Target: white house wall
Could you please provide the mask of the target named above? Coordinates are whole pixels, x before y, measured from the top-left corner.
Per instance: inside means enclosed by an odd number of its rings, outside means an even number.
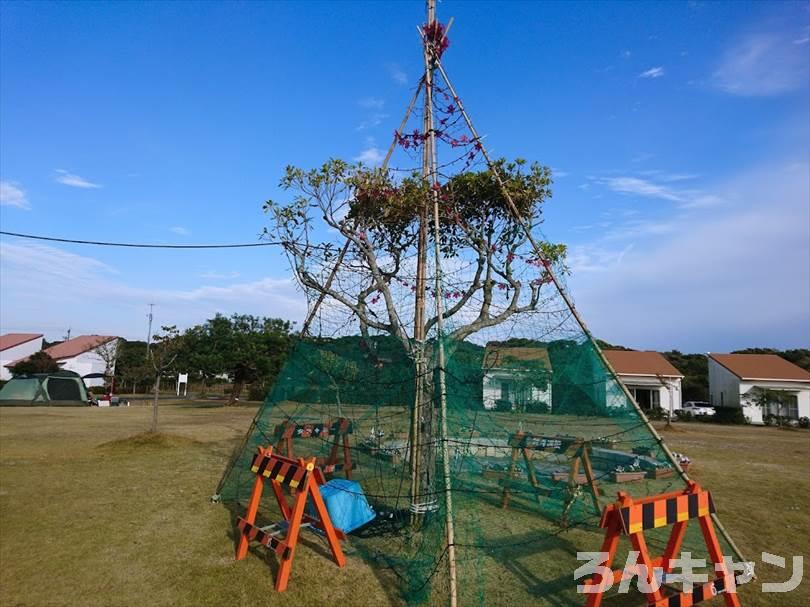
[[[28,357],[42,349],[43,338],[39,337],[30,341],[6,349],[0,352],[0,380],[7,380],[11,379],[12,375],[10,371],[4,366],[20,359]]]
[[[770,390],[781,390],[790,392],[796,394],[797,398],[798,412],[798,417],[810,417],[810,385],[806,382],[774,381],[741,381],[739,385],[739,401],[742,403],[744,415],[750,419],[751,423],[763,423],[764,413],[762,408],[752,403],[751,396],[747,394],[752,388],[757,387]]]
[[[715,407],[740,407],[740,396],[741,392],[740,379],[730,371],[709,356],[708,362],[710,397],[710,404]]]
[[[659,401],[661,409],[665,411],[669,411],[671,406],[673,412],[681,409],[682,403],[682,382],[681,378],[673,377],[664,377],[663,381],[656,376],[623,374],[619,374],[619,376],[628,389],[639,388],[658,391],[659,395]]]
[[[723,366],[710,357],[708,361],[710,394],[711,404],[716,407],[724,406],[742,408],[744,416],[752,423],[758,424],[763,423],[764,414],[761,407],[753,404],[749,391],[755,387],[759,387],[771,390],[785,390],[797,395],[798,417],[810,417],[810,385],[806,382],[794,382],[783,380],[747,380],[743,381]]]
[[[511,382],[520,381],[515,375],[508,372],[492,372],[485,375],[483,381],[483,405],[485,409],[491,410],[497,408],[497,401],[501,399],[501,383],[504,381]],[[535,387],[531,387],[531,400],[537,402],[546,402],[550,411],[552,404],[551,384],[549,381],[545,390]]]
[[[105,373],[106,369],[106,364],[104,360],[100,355],[93,351],[88,351],[71,358],[61,359],[58,362],[63,369],[73,371],[82,376],[94,373]],[[105,379],[97,378],[99,379],[88,379],[84,382],[88,387],[105,385]],[[110,371],[114,373],[115,364]]]

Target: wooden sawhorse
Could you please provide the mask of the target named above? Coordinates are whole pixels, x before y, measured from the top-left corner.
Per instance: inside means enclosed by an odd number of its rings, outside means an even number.
[[[277,554],[281,560],[275,587],[280,593],[286,589],[302,523],[308,523],[322,531],[326,537],[332,555],[339,567],[345,566],[345,558],[339,543],[339,539],[345,539],[345,534],[333,526],[319,489],[326,482],[322,471],[315,466],[315,458],[296,460],[272,453],[273,447],[265,448],[260,447],[252,462],[251,471],[257,475],[248,504],[246,515],[239,518],[237,524],[240,534],[236,552],[236,560],[245,559],[250,540],[255,540]],[[265,482],[269,482],[287,526],[286,535],[282,538],[255,525],[255,521]],[[308,498],[312,502],[318,518],[307,515],[304,511]],[[282,487],[288,487],[293,493],[293,504],[288,504]]]

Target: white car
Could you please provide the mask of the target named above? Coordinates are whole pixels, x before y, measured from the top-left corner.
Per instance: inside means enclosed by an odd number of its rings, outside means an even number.
[[[679,411],[681,414],[688,412],[695,416],[711,416],[715,414],[715,409],[706,402],[702,401],[688,401],[684,403]]]

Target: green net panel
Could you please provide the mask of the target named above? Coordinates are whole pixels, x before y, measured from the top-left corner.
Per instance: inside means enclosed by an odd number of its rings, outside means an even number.
[[[568,482],[578,439],[588,446],[601,507],[614,500],[619,489],[637,497],[677,490],[685,486],[658,443],[588,341],[572,339],[542,341],[514,338],[496,342],[445,342],[448,438],[461,605],[507,605],[525,601],[553,605],[579,604],[573,572],[580,564],[576,552],[598,550],[603,536],[597,510],[581,466],[576,488]],[[323,423],[343,417],[352,420],[351,455],[355,468],[352,473],[379,517],[353,534],[350,541],[359,554],[395,582],[405,600],[415,604],[446,604],[447,581],[444,496],[440,454],[436,456],[435,510],[421,516],[415,525],[410,512],[409,423],[414,400],[415,371],[411,358],[394,338],[380,336],[371,338],[353,337],[299,341],[256,419],[248,437],[219,489],[223,501],[244,507],[255,477],[248,468],[258,445],[276,445],[275,428],[283,423]],[[333,438],[294,438],[295,457],[329,456]],[[513,465],[513,449],[520,431],[531,449],[534,483],[522,454]],[[684,549],[706,557],[706,551],[695,520],[684,543]],[[646,533],[651,550],[659,554],[664,550],[669,528]],[[261,514],[270,522],[281,518],[266,500]],[[630,594],[625,599],[637,605],[640,597]],[[508,493],[507,509],[503,508],[505,489]],[[619,553],[617,563],[624,563],[625,553]]]

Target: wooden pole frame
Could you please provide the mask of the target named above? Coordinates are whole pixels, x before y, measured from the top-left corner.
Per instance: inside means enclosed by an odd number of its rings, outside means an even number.
[[[449,584],[449,602],[451,607],[458,607],[457,572],[451,474],[448,439],[447,402],[445,366],[443,290],[443,278],[441,268],[439,194],[438,193],[438,164],[436,139],[433,121],[433,82],[435,65],[438,60],[438,55],[432,42],[423,33],[426,67],[425,78],[426,132],[428,136],[426,147],[429,164],[429,184],[432,197],[434,253],[435,267],[435,289],[437,340],[437,357],[440,409],[440,436],[445,506],[445,515]],[[435,0],[428,0],[428,25],[436,23],[435,8]]]
[[[644,424],[654,437],[669,461],[681,477],[687,484],[691,480],[635,400],[606,357],[568,295],[550,264],[546,264],[546,271],[579,326],[610,375],[618,384]],[[480,148],[488,167],[495,177],[504,195],[510,210],[522,228],[539,259],[544,260],[545,258],[538,244],[507,190],[501,176],[476,130],[471,119],[438,57],[435,66],[452,96],[459,111],[462,115],[475,141],[480,144]],[[713,523],[741,560],[745,560],[741,551],[716,516],[712,515]]]

